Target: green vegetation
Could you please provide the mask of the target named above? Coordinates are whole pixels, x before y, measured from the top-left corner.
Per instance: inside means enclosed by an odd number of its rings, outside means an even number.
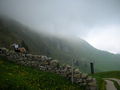
[[[85,90],[84,87],[80,87],[79,85],[73,84],[68,80],[63,77],[53,73],[47,72],[39,71],[35,69],[32,69],[32,68],[19,65],[17,65],[12,62],[6,61],[8,60],[4,57],[0,57],[0,90],[9,90],[7,89],[12,90],[39,90],[37,89],[42,90]]]
[[[92,76],[96,76],[94,77],[98,76],[96,77],[107,78],[116,78],[120,79],[120,71],[108,71],[110,72],[105,72],[97,73]]]
[[[115,78],[120,79],[120,71],[112,71],[108,72],[105,72],[97,73],[93,75],[92,76],[96,78],[98,87],[99,87],[99,90],[105,90],[105,86],[106,84],[104,80],[102,79],[107,78]],[[116,83],[118,82],[112,80],[114,83],[116,87],[117,88],[119,89],[117,90],[119,90],[120,86]]]
[[[97,83],[99,90],[106,90],[106,86],[105,88],[106,83],[103,79],[99,78],[96,78],[97,82]]]
[[[79,67],[81,71],[85,72],[89,72],[90,71],[89,64],[90,61],[95,60],[95,68],[96,72],[108,71],[115,70],[120,70],[120,55],[116,55],[103,51],[98,50],[93,47],[85,41],[81,39],[72,37],[62,36],[56,36],[43,33],[37,34],[39,33],[34,32],[34,30],[31,30],[18,22],[5,17],[1,17],[0,20],[0,47],[5,47],[10,48],[10,45],[15,42],[20,43],[22,43],[30,53],[44,55],[51,57],[54,59],[58,59],[61,63],[67,64],[71,64],[73,59],[75,60],[75,65],[73,66]]]
[[[106,90],[106,85],[105,87],[106,83],[104,80],[102,80],[104,79],[96,75],[92,76],[95,78],[96,78],[97,82],[98,90]]]

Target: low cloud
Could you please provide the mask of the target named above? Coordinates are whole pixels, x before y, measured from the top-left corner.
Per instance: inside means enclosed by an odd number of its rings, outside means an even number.
[[[97,27],[92,29],[91,32],[90,32],[85,36],[87,37],[83,37],[84,39],[90,43],[90,44],[98,49],[99,49],[111,52],[112,53],[120,53],[120,41],[119,37],[120,29],[120,25],[116,26],[118,25],[109,25],[111,26]],[[98,30],[100,31],[95,31]]]
[[[14,19],[15,19],[28,26],[39,32],[40,31],[47,32],[45,33],[60,34],[71,35],[75,36],[79,36],[80,38],[84,37],[83,39],[87,40],[90,44],[92,41],[92,45],[96,47],[96,44],[98,44],[97,46],[101,47],[99,48],[101,49],[113,52],[120,52],[119,50],[120,50],[118,45],[120,41],[119,42],[119,38],[117,35],[120,31],[118,28],[115,28],[116,27],[119,27],[120,23],[120,0],[0,0],[0,14],[4,14],[9,16]],[[111,29],[111,25],[114,25],[114,28],[115,29]],[[109,33],[109,37],[108,35]],[[109,46],[108,44],[109,42]]]

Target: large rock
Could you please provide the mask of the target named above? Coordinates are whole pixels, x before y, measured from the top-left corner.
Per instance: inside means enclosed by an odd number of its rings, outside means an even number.
[[[81,78],[81,74],[74,74],[74,78],[78,78],[77,79]]]
[[[59,67],[59,64],[58,60],[53,60],[51,61],[50,62],[50,66],[53,67]]]
[[[80,74],[81,73],[79,69],[75,69],[74,72],[76,74]]]
[[[83,73],[82,72],[81,77],[83,79],[85,79],[89,76],[87,74]]]
[[[86,80],[88,82],[92,82],[93,80],[94,79],[90,76],[88,76]]]
[[[9,50],[6,48],[0,48],[0,50],[1,54],[5,54],[6,55]]]

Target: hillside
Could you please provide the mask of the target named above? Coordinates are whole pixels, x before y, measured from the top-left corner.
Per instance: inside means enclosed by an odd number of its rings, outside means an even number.
[[[29,90],[58,90],[58,89],[61,90],[84,90],[84,87],[80,87],[79,85],[73,84],[68,80],[63,77],[53,73],[40,71],[41,70],[32,69],[32,68],[19,65],[16,64],[7,60],[5,57],[1,57],[0,55],[0,90]]]
[[[46,55],[58,60],[63,63],[70,64],[71,64],[71,62],[74,58],[74,66],[79,67],[81,71],[86,72],[90,72],[89,68],[89,64],[91,61],[95,62],[95,69],[97,72],[104,71],[116,70],[120,70],[120,57],[119,55],[115,55],[107,52],[98,50],[93,47],[85,41],[84,40],[72,37],[68,36],[70,37],[62,36],[64,37],[57,37],[53,35],[45,34],[47,33],[43,33],[37,34],[39,33],[34,32],[34,30],[30,29],[27,27],[23,25],[18,22],[8,18],[2,17],[0,19],[0,47],[5,47],[10,48],[10,45],[15,42],[19,43],[24,42],[24,44],[30,53],[37,54]]]

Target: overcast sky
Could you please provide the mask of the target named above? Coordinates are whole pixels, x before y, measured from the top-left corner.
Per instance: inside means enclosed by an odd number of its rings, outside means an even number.
[[[120,40],[119,36],[120,30],[120,0],[0,0],[0,12],[1,14],[5,14],[27,25],[28,25],[36,30],[41,30],[47,32],[45,33],[50,32],[56,34],[64,34],[73,35],[77,37],[79,37],[89,42],[90,44],[99,49],[108,51],[114,53],[120,53]]]

